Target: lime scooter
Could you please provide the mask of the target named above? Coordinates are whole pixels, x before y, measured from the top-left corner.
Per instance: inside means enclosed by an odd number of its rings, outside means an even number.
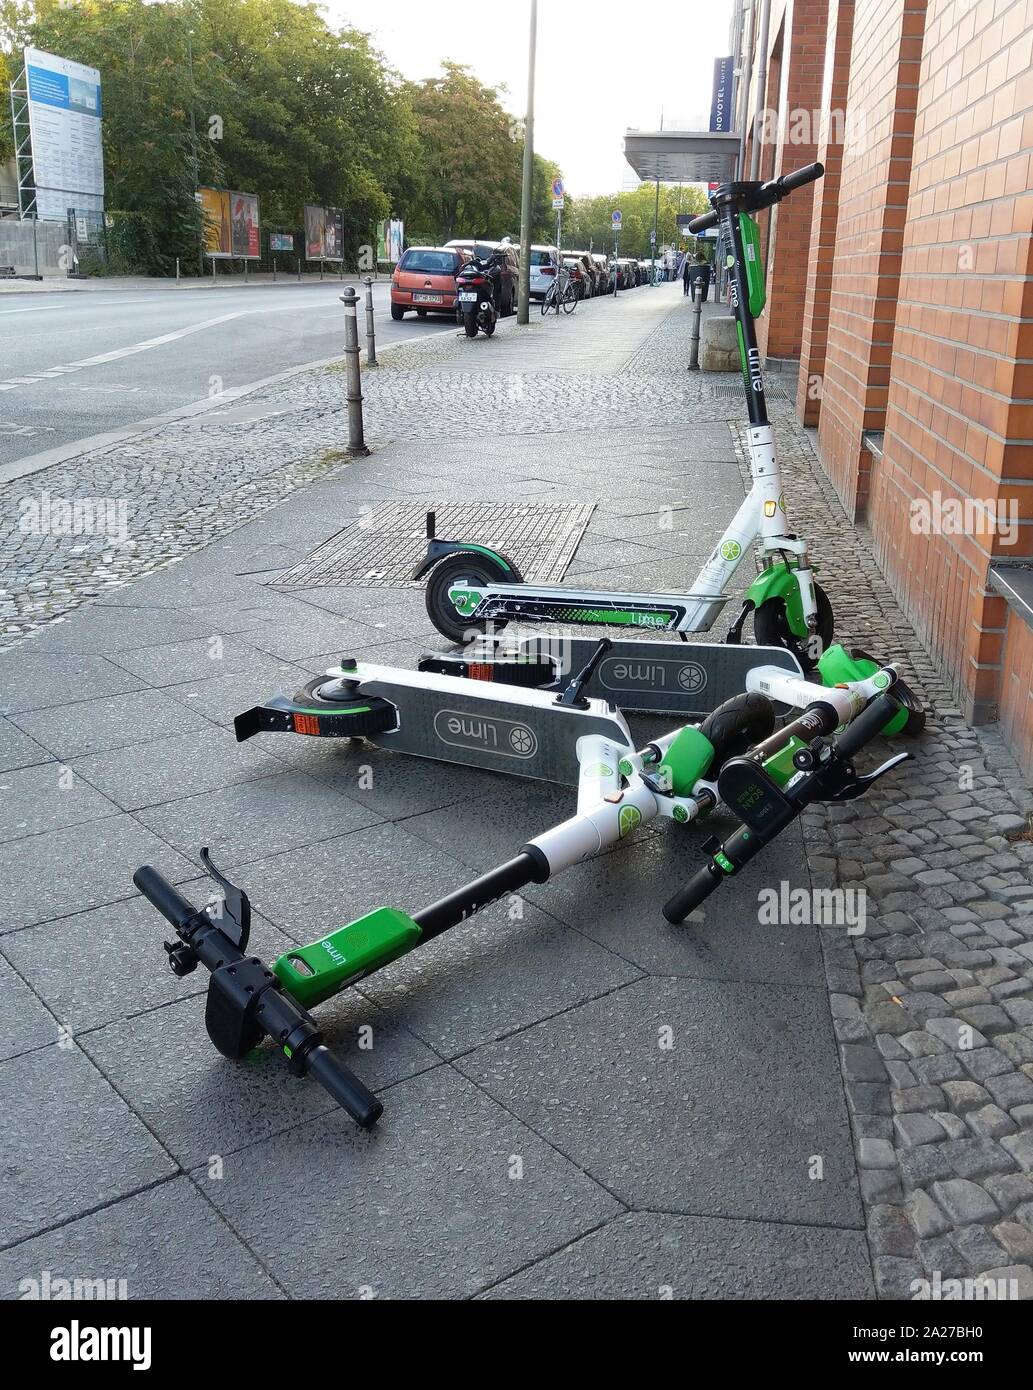
[[[851,757],[901,715],[893,666],[847,688],[810,685],[779,667],[770,667],[766,675],[777,695],[809,699],[804,711],[776,732],[773,699],[759,691],[736,696],[697,726],[684,726],[636,751],[618,713],[609,728],[595,725],[602,712],[583,695],[585,672],[552,700],[566,735],[576,735],[577,813],[524,844],[516,856],[415,913],[383,905],[307,945],[287,950],[270,966],[247,952],[251,909],[246,893],[216,870],[205,848],[199,857],[222,893],[214,909],[197,908],[149,864],[132,874],[136,887],[174,927],[178,940],[164,942],[170,967],[180,977],[204,965],[210,973],[205,1020],[210,1039],[223,1056],[240,1059],[268,1037],[296,1076],[313,1076],[364,1130],[374,1126],[384,1109],[373,1093],[328,1048],[309,1010],[502,898],[599,854],[658,816],[685,826],[724,803],[742,822],[730,839],[705,842],[706,864],[664,906],[668,922],[678,922],[786,828],[812,801],[845,801],[859,795],[910,755],[902,752],[865,776],[856,771]],[[385,738],[388,722],[400,727],[405,691],[416,691],[414,743],[437,749],[426,756],[446,756],[418,711],[431,686],[400,670],[392,721],[384,669],[375,669],[365,690],[364,671],[358,663],[342,668],[341,698],[305,709],[262,708],[279,723],[263,724],[254,709],[241,716],[238,738],[268,726],[309,736]],[[479,761],[487,746],[517,771],[529,728],[503,753],[495,737],[452,706],[466,695],[489,702],[499,693],[464,679],[435,676],[443,700],[440,711],[456,754],[456,721],[465,721],[481,755],[458,759]],[[519,694],[544,710],[537,690]],[[514,734],[513,719],[495,734]],[[354,684],[347,703],[343,687]]]
[[[438,901],[411,913],[386,905],[281,956],[271,967],[247,953],[251,906],[245,893],[219,873],[203,849],[201,861],[222,892],[221,905],[210,910],[196,907],[150,865],[135,872],[134,884],[174,927],[177,940],[165,943],[170,967],[180,977],[202,965],[209,970],[206,1028],[215,1047],[228,1058],[241,1058],[268,1036],[295,1075],[311,1075],[364,1129],[373,1126],[382,1114],[382,1103],[327,1047],[309,1010],[496,901],[592,858],[655,817],[686,825],[724,803],[742,822],[729,839],[704,843],[705,865],[663,907],[668,921],[679,922],[727,878],[732,876],[816,800],[844,801],[863,794],[874,782],[910,755],[900,753],[866,776],[857,773],[851,758],[901,714],[893,667],[880,668],[869,680],[850,687],[810,686],[776,666],[768,675],[810,700],[805,710],[776,732],[773,701],[762,693],[740,694],[698,726],[686,726],[635,751],[618,715],[610,729],[591,727],[600,711],[582,693],[584,672],[553,701],[553,708],[585,715],[575,745],[578,797],[576,814],[526,843],[515,856]],[[364,672],[356,665],[341,671],[356,678],[347,709],[343,688],[336,708],[280,709],[278,728],[296,733],[350,737],[390,721],[383,668],[370,681],[380,692],[362,690]],[[459,687],[478,682],[436,675],[443,701],[440,713],[454,741]],[[419,672],[398,672],[398,699],[409,689],[424,694],[433,686],[412,680]],[[255,711],[248,711],[238,737],[263,726]],[[417,717],[413,743],[431,736]],[[577,714],[563,725],[568,735],[576,732]],[[493,699],[490,686],[472,699]],[[510,758],[508,770],[519,770],[520,760]]]
[[[681,637],[710,630],[728,601],[724,589],[755,541],[759,542],[761,568],[726,639],[739,644],[745,620],[752,613],[756,643],[782,646],[796,654],[805,670],[813,667],[833,638],[834,619],[830,601],[813,579],[806,542],[788,529],[784,494],[766,402],[754,321],[767,300],[757,226],[750,214],[773,205],[824,174],[823,165],[815,163],[768,183],[734,182],[720,186],[711,197],[712,209],[689,224],[694,233],[719,224],[728,254],[729,279],[748,406],[751,490],[687,593],[638,593],[525,584],[513,562],[493,548],[435,537],[433,513],[428,514],[428,550],[412,578],[427,578],[426,609],[436,629],[454,643],[468,640],[472,632],[502,629],[508,622],[580,624],[678,633]],[[628,658],[643,659],[641,647],[626,643]]]

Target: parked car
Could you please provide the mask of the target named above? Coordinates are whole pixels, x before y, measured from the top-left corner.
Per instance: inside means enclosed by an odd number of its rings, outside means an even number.
[[[455,276],[470,257],[462,248],[438,247],[410,247],[404,252],[393,273],[390,294],[392,320],[401,320],[407,311],[415,310],[419,317],[424,317],[429,313],[454,313],[456,291]]]
[[[612,289],[612,275],[609,259],[605,255],[598,253],[593,253],[592,258],[597,268],[597,293],[609,293]]]
[[[617,260],[619,278],[618,287],[621,291],[632,288],[637,284],[635,262],[630,258],[622,257]]]
[[[537,300],[543,299],[551,283],[553,283],[560,264],[560,254],[556,245],[531,245],[530,252],[529,290],[531,297]]]
[[[520,264],[518,247],[507,241],[496,241],[480,239],[453,239],[446,243],[446,247],[464,250],[470,256],[483,261],[489,259],[496,250],[505,253],[500,267],[502,301],[498,307],[500,315],[505,316],[516,312]]]
[[[592,277],[583,257],[573,254],[563,253],[563,263],[569,272],[579,299],[586,299],[592,295]]]
[[[578,257],[584,266],[589,286],[588,295],[593,296],[601,292],[601,284],[598,269],[593,257],[589,251],[570,249],[566,254]]]

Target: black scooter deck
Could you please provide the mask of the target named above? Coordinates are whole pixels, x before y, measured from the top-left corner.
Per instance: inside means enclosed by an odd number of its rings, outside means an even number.
[[[780,647],[631,639],[614,643],[589,682],[585,694],[607,700],[622,710],[681,715],[706,715],[745,689],[746,673],[755,666],[772,665],[802,676],[802,669],[795,655]],[[598,645],[596,638],[559,638],[532,635],[519,641],[521,651],[558,659],[566,673],[582,668]]]

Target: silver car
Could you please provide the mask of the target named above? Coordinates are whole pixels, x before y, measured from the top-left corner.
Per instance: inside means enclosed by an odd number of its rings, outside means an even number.
[[[555,281],[560,262],[559,249],[554,245],[531,245],[530,250],[529,291],[531,297],[537,300],[543,299],[549,288]]]

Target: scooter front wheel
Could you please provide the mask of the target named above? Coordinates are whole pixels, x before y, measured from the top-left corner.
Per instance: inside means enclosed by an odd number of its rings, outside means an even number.
[[[484,632],[486,625],[485,620],[471,619],[461,614],[449,596],[449,590],[458,583],[464,583],[472,587],[485,586],[500,582],[519,583],[523,581],[514,566],[506,574],[488,559],[469,552],[462,552],[440,562],[431,572],[426,587],[426,607],[428,615],[438,632],[454,643],[461,644],[471,632]],[[492,619],[494,630],[501,630],[506,624],[506,619]]]
[[[790,628],[783,597],[771,598],[761,604],[754,614],[754,633],[757,644],[767,646],[782,646],[795,653],[805,671],[814,669],[820,656],[832,643],[834,631],[834,616],[830,600],[822,588],[814,584],[817,614],[817,635],[820,641],[820,650],[813,657],[807,650],[807,639],[797,637]]]

